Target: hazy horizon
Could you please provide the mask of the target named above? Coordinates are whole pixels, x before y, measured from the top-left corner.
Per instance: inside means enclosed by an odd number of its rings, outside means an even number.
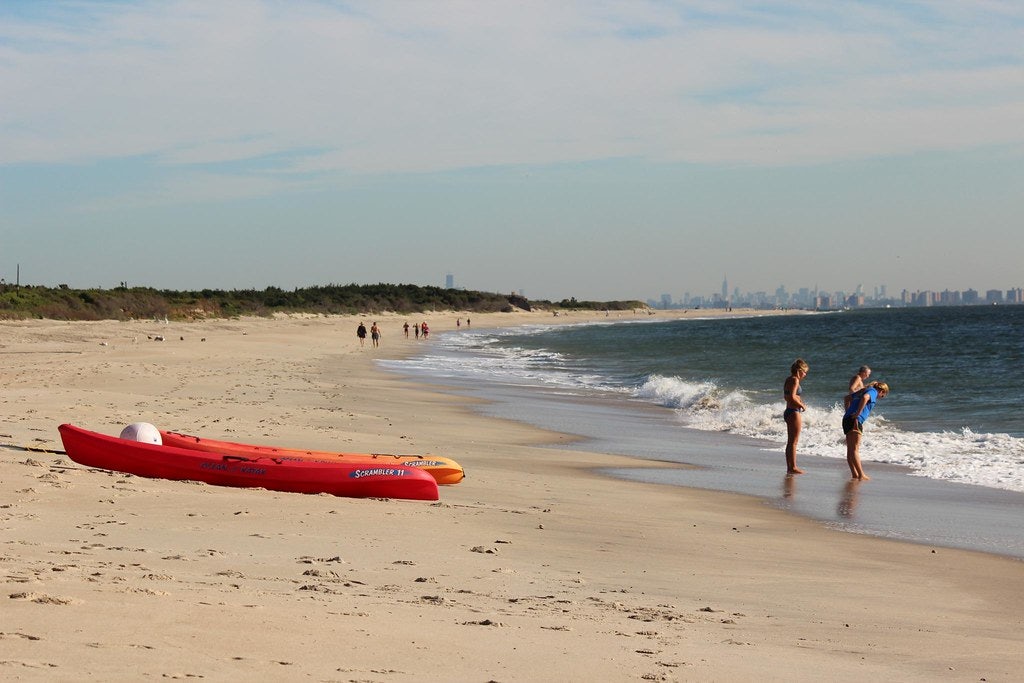
[[[918,290],[1007,289],[1024,286],[1019,228],[1024,201],[1024,6],[1010,1],[901,3],[717,2],[357,2],[251,0],[88,3],[9,1],[0,8],[0,276],[12,283],[19,263],[22,283],[112,288],[123,282],[162,289],[256,289],[381,282],[442,286],[447,272],[465,289],[522,293],[532,299],[639,299],[716,293],[725,274],[745,292],[816,286],[827,291]]]

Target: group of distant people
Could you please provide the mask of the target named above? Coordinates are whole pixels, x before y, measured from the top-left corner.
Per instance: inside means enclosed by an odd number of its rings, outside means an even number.
[[[360,322],[357,327],[356,334],[361,348],[365,345],[365,340],[369,334],[373,347],[379,347],[382,335],[381,330],[377,322],[373,322],[368,331],[364,323]],[[416,339],[424,338],[428,338],[430,331],[427,321],[421,323],[417,323],[412,326]],[[403,327],[404,336],[408,339],[410,331],[410,326],[408,322],[404,322]],[[457,319],[457,326],[461,328],[462,322],[462,318]],[[466,323],[469,327],[470,321],[467,317]]]
[[[380,344],[381,332],[377,322],[374,321],[369,331],[373,347],[379,347]],[[360,321],[356,333],[359,340],[360,347],[364,346],[367,335],[367,329],[364,323]]]
[[[884,382],[865,383],[871,374],[871,368],[864,364],[851,378],[844,400],[845,413],[841,422],[846,441],[847,459],[853,480],[870,480],[864,472],[860,460],[859,449],[863,433],[863,426],[878,400],[888,395],[890,387]],[[791,375],[785,379],[783,390],[786,405],[783,415],[787,428],[786,462],[788,475],[803,474],[796,464],[797,445],[802,428],[802,414],[807,407],[801,397],[801,381],[808,374],[809,366],[805,360],[797,358],[791,367]]]

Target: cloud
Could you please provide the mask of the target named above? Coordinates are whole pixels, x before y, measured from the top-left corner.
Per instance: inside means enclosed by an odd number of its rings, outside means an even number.
[[[80,163],[137,156],[188,167],[282,156],[280,170],[298,174],[416,172],[506,164],[543,164],[620,157],[719,164],[790,165],[920,151],[1021,143],[1024,50],[1019,41],[1024,11],[1010,2],[963,3],[766,3],[752,11],[747,3],[437,2],[181,2],[103,3],[46,3],[47,9],[4,17],[0,31],[0,163]]]
[[[306,181],[292,181],[268,175],[219,173],[197,171],[186,174],[177,174],[147,182],[143,187],[135,187],[107,196],[95,197],[80,204],[77,209],[78,213],[117,214],[143,209],[161,209],[178,205],[231,202],[268,196],[302,192],[310,188],[311,184]]]

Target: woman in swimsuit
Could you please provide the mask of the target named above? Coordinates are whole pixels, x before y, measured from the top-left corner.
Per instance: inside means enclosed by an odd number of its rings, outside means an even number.
[[[798,359],[791,365],[791,374],[784,382],[784,396],[786,404],[783,416],[787,426],[787,439],[786,452],[787,474],[800,474],[804,472],[796,467],[796,454],[797,444],[802,427],[802,413],[806,407],[800,396],[801,392],[800,382],[807,375],[809,368],[808,364],[802,359]]]

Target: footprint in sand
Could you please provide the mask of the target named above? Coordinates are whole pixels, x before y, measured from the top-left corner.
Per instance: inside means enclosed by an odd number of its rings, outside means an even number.
[[[0,639],[15,638],[33,641],[38,641],[42,638],[37,636],[18,632],[14,632],[8,633],[0,632]]]
[[[331,570],[309,569],[303,572],[303,576],[309,576],[331,580],[340,580],[340,576],[335,572]]]
[[[482,619],[484,620],[462,622],[463,625],[474,625],[487,626],[502,627],[505,625],[501,622],[494,621],[490,619]]]
[[[336,563],[347,564],[348,562],[339,556],[335,556],[328,558],[315,558],[311,556],[302,556],[297,559],[298,564],[312,564],[317,562],[330,563]]]
[[[331,595],[341,594],[341,592],[337,590],[321,584],[307,584],[299,587],[298,591],[309,591],[327,594],[333,594]]]
[[[39,480],[48,483],[57,488],[68,488],[70,485],[62,480],[59,476],[51,472],[49,472],[35,477]]]
[[[63,605],[76,604],[80,604],[82,601],[71,598],[52,596],[40,593],[30,592],[18,592],[9,595],[10,599],[29,601],[39,604]]]
[[[431,604],[442,605],[448,601],[442,596],[438,596],[421,596],[420,600],[427,603]]]
[[[126,592],[149,595],[156,596],[166,596],[171,594],[166,591],[158,590],[142,587],[132,587],[126,589]]]
[[[230,570],[225,570],[216,572],[215,576],[220,576],[241,579],[246,577],[242,572],[235,570],[228,569]]]
[[[490,554],[497,554],[498,550],[495,548],[488,548],[484,546],[476,546],[471,548],[471,552],[477,553]]]

